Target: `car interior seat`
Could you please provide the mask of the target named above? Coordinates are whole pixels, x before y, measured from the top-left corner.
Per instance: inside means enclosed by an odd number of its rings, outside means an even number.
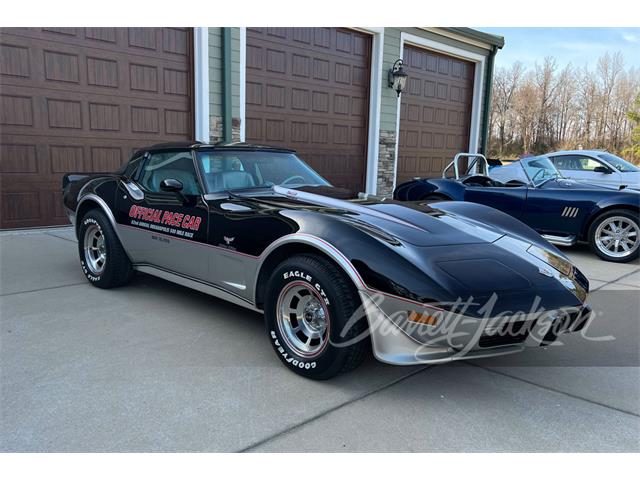
[[[231,189],[236,189],[249,188],[256,185],[254,178],[249,172],[240,170],[223,171],[206,175],[206,181],[210,191],[221,191]]]

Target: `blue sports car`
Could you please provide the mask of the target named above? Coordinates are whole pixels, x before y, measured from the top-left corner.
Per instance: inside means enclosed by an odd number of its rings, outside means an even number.
[[[416,179],[400,184],[394,192],[394,199],[405,201],[469,201],[490,206],[514,216],[535,230],[552,243],[568,247],[579,242],[588,242],[593,252],[605,260],[615,262],[627,262],[638,258],[640,251],[639,228],[640,204],[640,192],[632,190],[601,187],[564,178],[552,163],[545,157],[529,157],[507,165],[490,168],[485,156],[472,154],[458,154],[443,172],[443,178],[433,179]],[[453,178],[446,178],[449,170],[453,170]],[[468,164],[464,169],[463,162]]]

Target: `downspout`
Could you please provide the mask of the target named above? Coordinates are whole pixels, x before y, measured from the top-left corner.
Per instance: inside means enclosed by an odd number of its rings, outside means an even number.
[[[491,50],[488,58],[486,75],[484,87],[483,102],[482,128],[481,139],[481,147],[480,151],[486,156],[488,152],[489,128],[489,118],[492,96],[492,85],[494,69],[494,61],[498,48],[498,47],[494,45]]]
[[[223,126],[223,141],[227,143],[232,141],[232,71],[231,27],[223,27],[223,37],[222,41],[223,47],[223,102],[222,106]]]

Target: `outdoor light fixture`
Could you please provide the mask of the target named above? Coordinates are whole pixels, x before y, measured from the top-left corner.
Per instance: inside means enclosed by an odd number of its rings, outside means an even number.
[[[403,68],[403,59],[398,59],[388,73],[388,86],[397,92],[398,98],[404,89],[406,84],[407,75]]]

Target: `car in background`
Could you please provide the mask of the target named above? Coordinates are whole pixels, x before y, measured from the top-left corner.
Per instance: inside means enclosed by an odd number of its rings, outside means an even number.
[[[495,166],[489,170],[488,162],[482,154],[458,154],[443,172],[443,178],[431,179],[415,179],[399,185],[394,192],[394,199],[405,201],[425,200],[430,201],[456,200],[478,203],[493,207],[517,218],[538,232],[551,243],[563,246],[571,246],[579,242],[588,242],[594,253],[605,260],[615,262],[628,262],[639,257],[640,249],[640,192],[635,190],[607,188],[567,179],[561,174],[547,157],[527,157],[503,166]],[[462,159],[473,158],[462,172]],[[452,169],[454,173],[453,178],[446,178],[447,172]]]
[[[434,207],[359,196],[332,186],[290,150],[244,144],[214,145],[178,143],[152,146],[134,153],[128,164],[112,174],[66,174],[63,181],[63,204],[76,231],[80,264],[89,283],[100,288],[117,287],[131,281],[134,271],[151,274],[265,314],[266,336],[281,362],[299,375],[322,380],[357,367],[372,346],[375,357],[384,362],[401,365],[432,363],[513,353],[526,347],[551,344],[558,334],[582,329],[591,311],[585,303],[589,287],[586,277],[559,251],[517,220],[493,209],[472,203],[452,202]],[[242,363],[242,349],[229,353]],[[461,305],[458,299],[470,299],[470,305]]]
[[[605,151],[593,150],[573,150],[569,151],[559,151],[546,154],[542,157],[550,159],[563,176],[572,180],[581,181],[600,186],[616,188],[628,188],[640,190],[640,168],[614,154]]]

